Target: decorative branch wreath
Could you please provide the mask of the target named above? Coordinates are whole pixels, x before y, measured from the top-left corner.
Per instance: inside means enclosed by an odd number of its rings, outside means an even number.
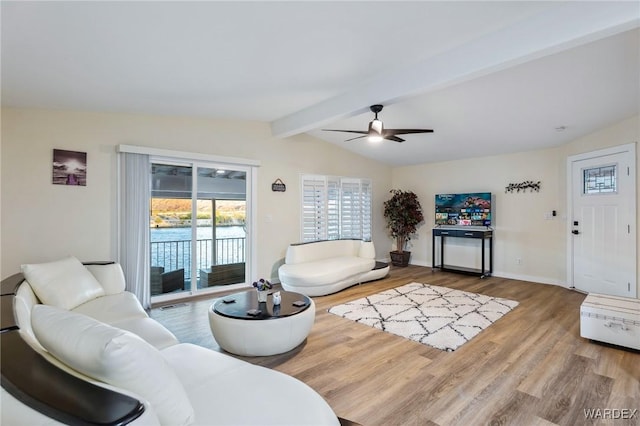
[[[532,193],[533,191],[540,192],[540,181],[534,183],[533,181],[525,181],[521,183],[512,183],[508,185],[505,189],[505,193],[510,192],[508,193],[513,193],[514,191],[518,192],[526,192],[527,189],[530,189]]]

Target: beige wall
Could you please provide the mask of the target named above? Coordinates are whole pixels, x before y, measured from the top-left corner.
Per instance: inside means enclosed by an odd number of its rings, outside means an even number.
[[[277,278],[277,269],[289,243],[299,241],[299,183],[301,173],[311,173],[370,178],[374,187],[373,240],[378,247],[387,243],[381,206],[391,186],[391,168],[304,135],[280,140],[271,137],[266,123],[197,118],[35,110],[4,109],[2,113],[1,178],[1,245],[2,255],[0,276],[4,278],[18,271],[21,263],[48,261],[73,254],[82,260],[115,259],[116,210],[116,145],[125,144],[259,160],[257,230],[258,252],[257,272],[260,277]],[[53,148],[88,152],[88,178],[86,187],[69,187],[50,183]],[[285,193],[271,192],[271,183],[280,177],[288,187]],[[385,250],[379,250],[381,259],[386,257]]]
[[[420,228],[418,237],[411,241],[413,262],[431,266],[431,232],[434,222],[434,204],[435,194],[465,192],[491,192],[493,196],[493,208],[495,236],[494,247],[494,275],[513,277],[518,276],[529,280],[556,283],[563,281],[564,259],[563,236],[562,203],[558,196],[557,187],[565,179],[561,172],[561,156],[558,148],[538,151],[399,168],[393,171],[393,187],[412,189],[419,196],[425,212],[425,224]],[[448,240],[445,253],[448,264],[455,264],[459,266],[480,267],[479,241],[458,240]],[[541,181],[541,192],[505,193],[505,187],[510,183],[528,181]],[[559,215],[552,220],[544,220],[544,213],[556,210]]]
[[[197,118],[6,109],[2,111],[1,180],[1,278],[17,272],[21,263],[46,261],[73,254],[82,260],[113,259],[115,255],[116,145],[127,144],[259,160],[257,229],[258,251],[257,275],[275,278],[288,244],[299,240],[299,182],[301,172],[371,178],[374,186],[374,239],[378,258],[386,258],[393,245],[385,230],[381,207],[392,187],[415,191],[422,203],[426,219],[417,236],[410,242],[414,264],[431,266],[431,235],[435,193],[489,191],[495,194],[495,275],[563,285],[566,281],[566,166],[567,156],[612,146],[635,142],[640,138],[640,117],[634,117],[557,148],[507,155],[394,168],[363,158],[334,146],[303,135],[282,140],[272,138],[266,123]],[[79,188],[51,184],[52,148],[84,151],[88,153],[88,186]],[[479,263],[479,256],[471,242],[450,245],[447,254],[464,264]],[[526,180],[541,181],[541,192],[504,194],[505,185]],[[287,185],[286,193],[271,192],[271,183],[280,177]],[[545,220],[545,214],[554,210],[559,214],[553,220]]]
[[[495,240],[494,275],[562,285],[566,283],[567,220],[566,171],[568,156],[613,146],[636,142],[640,137],[640,117],[636,116],[560,147],[530,152],[396,168],[392,171],[392,187],[413,190],[419,197],[426,215],[425,224],[420,227],[417,238],[411,241],[412,263],[431,265],[431,232],[433,221],[434,199],[436,193],[490,191],[495,195]],[[464,266],[479,267],[480,258],[476,249],[477,242],[462,241],[452,242],[445,254],[451,262]],[[510,183],[528,181],[541,181],[541,192],[505,193],[505,187]],[[545,214],[555,209],[558,215],[550,220],[545,219]]]

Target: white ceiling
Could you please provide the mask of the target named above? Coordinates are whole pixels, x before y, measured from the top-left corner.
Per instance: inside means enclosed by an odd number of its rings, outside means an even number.
[[[270,122],[274,136],[281,137],[305,132],[360,154],[395,166],[536,149],[557,145],[639,113],[640,100],[640,1],[500,2],[492,1],[448,2],[420,1],[158,2],[1,2],[2,106],[201,116]],[[349,134],[323,132],[323,127],[365,130],[372,116],[367,107],[377,102],[386,105],[380,117],[389,128],[433,128],[434,134],[406,135],[404,143],[389,142],[373,145],[363,139],[346,143]]]

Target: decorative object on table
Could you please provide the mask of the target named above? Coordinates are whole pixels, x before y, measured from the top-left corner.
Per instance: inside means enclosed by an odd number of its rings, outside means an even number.
[[[500,298],[443,287],[414,282],[409,284],[330,308],[329,313],[445,351],[453,351],[471,339],[517,306],[517,301]]]
[[[280,305],[281,301],[281,295],[279,291],[274,293],[273,294],[272,296],[273,300],[273,304],[276,305]]]
[[[271,283],[263,278],[260,278],[257,282],[253,282],[253,286],[257,291],[258,303],[267,302],[268,291],[273,287]]]
[[[272,191],[275,192],[285,192],[286,190],[286,186],[283,181],[279,178],[278,177],[274,183],[272,183]]]
[[[510,183],[505,189],[505,193],[513,193],[514,191],[518,192],[526,192],[527,189],[530,189],[532,193],[533,191],[540,192],[540,187],[541,181],[536,182],[530,181],[525,181],[520,183]]]
[[[417,229],[417,225],[421,223],[424,219],[421,206],[416,194],[411,191],[405,191],[394,189],[390,191],[393,195],[390,199],[384,202],[384,216],[387,221],[387,226],[390,236],[396,239],[396,250],[390,253],[393,266],[406,266],[408,265],[411,252],[405,250],[406,244]]]
[[[260,291],[262,290],[258,290],[257,293],[257,298],[259,303],[262,303],[267,301],[268,295],[268,291],[266,290]]]
[[[86,186],[87,170],[87,152],[82,152],[53,149],[52,184],[79,186]]]

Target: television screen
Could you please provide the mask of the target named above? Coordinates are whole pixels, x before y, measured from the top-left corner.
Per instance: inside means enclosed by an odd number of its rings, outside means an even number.
[[[491,226],[491,193],[462,193],[458,194],[437,194],[435,197],[435,221],[436,225],[475,226]]]

